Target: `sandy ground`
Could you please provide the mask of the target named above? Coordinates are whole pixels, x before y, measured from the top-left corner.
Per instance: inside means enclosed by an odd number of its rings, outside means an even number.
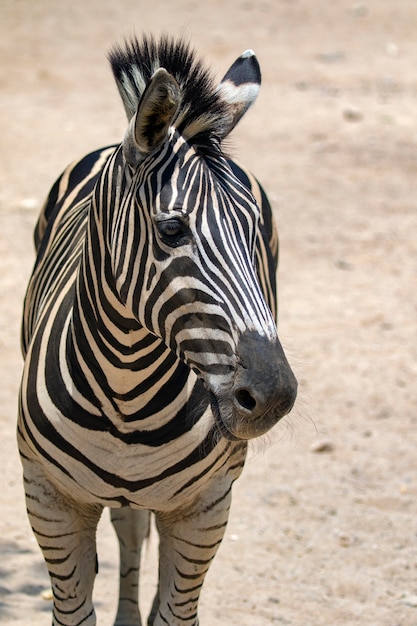
[[[220,77],[236,57],[246,48],[255,48],[262,67],[264,82],[258,102],[234,134],[234,154],[252,168],[265,185],[276,211],[281,236],[280,295],[280,334],[300,382],[299,402],[292,415],[276,428],[268,444],[255,445],[244,474],[235,488],[233,511],[226,538],[208,576],[201,602],[201,626],[259,626],[277,624],[296,626],[417,626],[417,385],[417,241],[416,180],[417,158],[417,2],[413,0],[371,0],[367,2],[314,0],[163,0],[87,0],[0,0],[0,369],[1,479],[0,502],[0,624],[42,626],[50,624],[50,603],[40,597],[48,582],[41,556],[26,519],[15,438],[16,399],[20,374],[19,331],[22,298],[33,261],[32,231],[40,205],[54,179],[68,162],[97,147],[121,140],[125,126],[124,114],[104,56],[112,43],[135,31],[186,33]],[[99,528],[100,573],[95,587],[99,625],[111,626],[116,602],[116,543],[106,514]],[[155,582],[155,536],[148,547],[141,594],[142,605],[148,608]]]

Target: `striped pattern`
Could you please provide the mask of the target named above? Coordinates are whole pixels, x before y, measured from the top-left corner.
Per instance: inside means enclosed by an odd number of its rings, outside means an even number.
[[[161,541],[159,589],[148,625],[198,625],[197,603],[204,577],[222,539],[230,507],[231,487],[243,467],[248,439],[268,430],[294,403],[295,383],[279,344],[274,323],[277,240],[268,201],[254,178],[222,154],[217,134],[233,127],[247,105],[235,108],[212,87],[209,78],[182,42],[143,40],[125,52],[113,51],[113,69],[131,122],[123,144],[96,151],[68,167],[51,189],[35,230],[37,257],[25,300],[21,345],[26,359],[21,386],[18,432],[29,518],[50,572],[54,598],[53,624],[71,626],[96,624],[91,595],[97,565],[94,532],[103,507],[110,507],[121,550],[120,601],[115,625],[141,625],[137,601],[140,548],[149,528],[149,512],[154,511]],[[247,353],[256,361],[257,345],[274,374],[259,373],[276,391],[261,403],[251,388]],[[191,112],[196,99],[180,70],[185,58],[204,94],[205,111]],[[164,61],[167,71],[148,76],[143,67],[158,68]],[[247,55],[249,84],[253,73],[253,53]],[[229,86],[235,76],[234,70],[224,78]],[[151,132],[148,122],[150,118],[158,132]]]

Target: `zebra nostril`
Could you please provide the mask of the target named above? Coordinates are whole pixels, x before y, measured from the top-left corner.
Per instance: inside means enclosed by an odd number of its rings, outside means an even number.
[[[255,399],[251,394],[246,388],[241,388],[235,391],[235,397],[240,407],[248,411],[252,412],[255,408],[257,403]]]

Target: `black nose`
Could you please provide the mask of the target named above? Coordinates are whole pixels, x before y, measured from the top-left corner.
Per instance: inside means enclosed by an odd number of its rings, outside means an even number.
[[[248,419],[254,419],[268,415],[271,421],[277,421],[291,410],[295,402],[297,391],[297,381],[291,369],[278,339],[274,341],[253,332],[246,332],[242,337],[237,350],[239,361],[235,376],[235,380],[232,391],[235,408],[242,416]]]

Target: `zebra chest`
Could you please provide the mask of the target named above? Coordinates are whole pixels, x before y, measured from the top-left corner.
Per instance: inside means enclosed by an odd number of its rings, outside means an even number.
[[[46,345],[35,340],[28,355],[27,371],[22,388],[22,431],[31,450],[62,490],[80,501],[98,503],[104,506],[128,505],[158,510],[172,510],[195,498],[213,474],[226,470],[228,443],[216,435],[211,411],[201,384],[194,376],[183,378],[176,372],[177,393],[167,396],[162,404],[147,394],[114,400],[108,390],[96,389],[93,395],[81,392],[76,385],[86,388],[80,372],[76,373],[65,358],[54,358],[50,367],[40,368],[35,365],[42,359],[47,362],[45,355]],[[60,343],[54,346],[54,352],[59,355]],[[62,354],[65,335],[63,331],[61,348]],[[164,395],[160,388],[156,396]]]
[[[51,478],[61,490],[80,502],[99,504],[112,507],[127,505],[137,508],[167,511],[175,509],[196,498],[213,475],[227,471],[229,444],[213,435],[212,419],[209,408],[205,415],[190,431],[159,444],[155,437],[151,444],[140,443],[144,436],[143,431],[133,431],[129,433],[122,433],[111,427],[105,430],[87,427],[56,414],[49,424],[45,424],[42,419],[32,421],[28,439],[31,447]],[[95,423],[93,415],[90,422]],[[150,434],[145,432],[149,440]]]

